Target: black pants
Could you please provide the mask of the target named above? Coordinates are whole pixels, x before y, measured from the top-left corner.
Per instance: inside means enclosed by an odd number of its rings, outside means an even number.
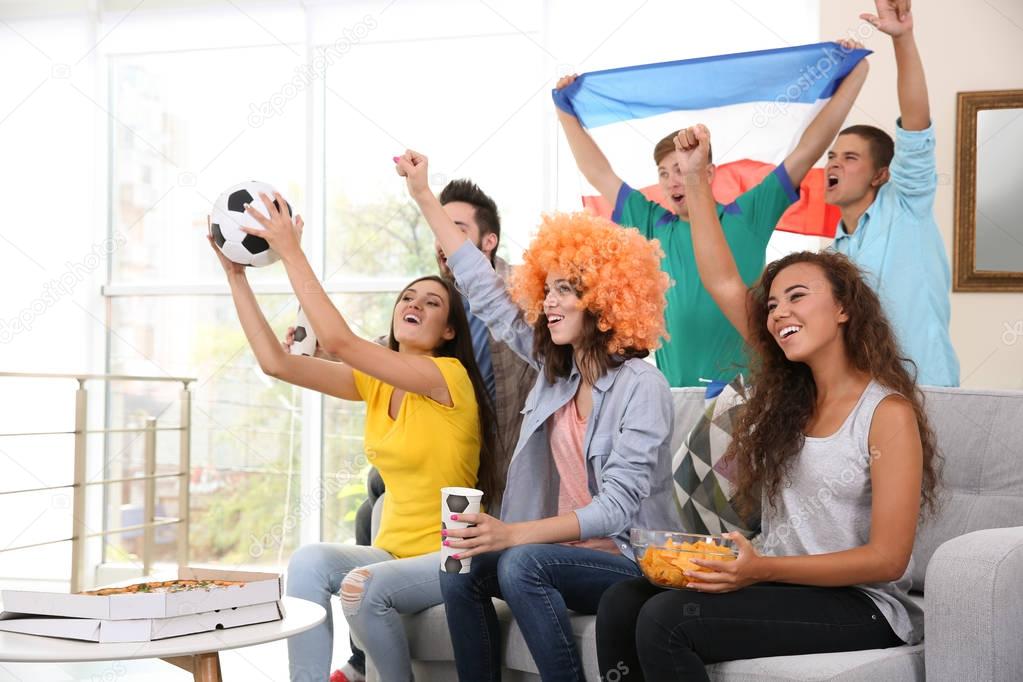
[[[385,485],[376,467],[370,469],[367,479],[367,499],[363,501],[356,513],[355,526],[356,544],[362,546],[368,546],[372,544],[372,533],[371,529],[373,509],[377,500],[385,491]],[[350,645],[352,654],[348,662],[358,671],[365,674],[365,653],[355,645],[350,637]]]
[[[763,583],[725,594],[702,593],[691,590],[663,590],[642,579],[621,582],[605,592],[598,610],[596,637],[601,680],[624,682],[686,680],[709,680],[704,665],[736,659],[887,648],[903,644],[870,598],[864,593],[852,587],[828,588],[772,583]]]

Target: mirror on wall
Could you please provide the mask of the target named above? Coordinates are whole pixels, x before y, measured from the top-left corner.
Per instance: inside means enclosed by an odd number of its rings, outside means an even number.
[[[1023,193],[1023,90],[959,93],[957,123],[955,240],[954,247],[954,291],[1023,291],[1023,217],[1016,205]]]

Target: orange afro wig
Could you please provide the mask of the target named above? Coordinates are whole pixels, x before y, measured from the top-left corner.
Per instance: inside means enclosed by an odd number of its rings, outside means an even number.
[[[545,214],[539,230],[524,255],[524,263],[515,269],[510,286],[511,295],[523,311],[528,322],[534,325],[543,311],[545,281],[551,270],[562,271],[580,293],[581,305],[596,316],[598,330],[613,332],[607,346],[610,354],[619,354],[627,349],[652,350],[659,347],[661,338],[666,336],[664,315],[669,276],[660,269],[663,253],[657,240],[647,240],[635,229],[621,227],[606,219],[585,212]]]

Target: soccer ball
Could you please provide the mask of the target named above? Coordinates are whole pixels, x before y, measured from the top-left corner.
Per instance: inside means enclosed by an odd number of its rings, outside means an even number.
[[[272,186],[266,183],[251,180],[234,186],[222,193],[214,203],[211,219],[211,230],[214,241],[223,254],[231,261],[242,265],[257,267],[266,266],[279,260],[279,255],[272,250],[266,240],[260,237],[243,232],[241,226],[258,230],[264,229],[254,218],[246,213],[244,208],[245,204],[249,204],[265,216],[270,217],[260,197],[261,193],[273,197],[276,191]],[[288,216],[293,215],[290,205],[286,203]],[[275,205],[280,208],[278,202],[274,200]]]

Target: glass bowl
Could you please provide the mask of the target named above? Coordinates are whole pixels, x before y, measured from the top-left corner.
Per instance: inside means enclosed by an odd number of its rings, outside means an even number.
[[[705,572],[711,570],[692,563],[692,559],[719,560],[736,560],[738,552],[737,544],[732,540],[719,536],[691,534],[669,531],[650,530],[633,528],[630,532],[630,539],[637,563],[646,578],[656,586],[677,589],[686,588],[689,582],[699,582],[698,578],[685,576],[684,571]]]

